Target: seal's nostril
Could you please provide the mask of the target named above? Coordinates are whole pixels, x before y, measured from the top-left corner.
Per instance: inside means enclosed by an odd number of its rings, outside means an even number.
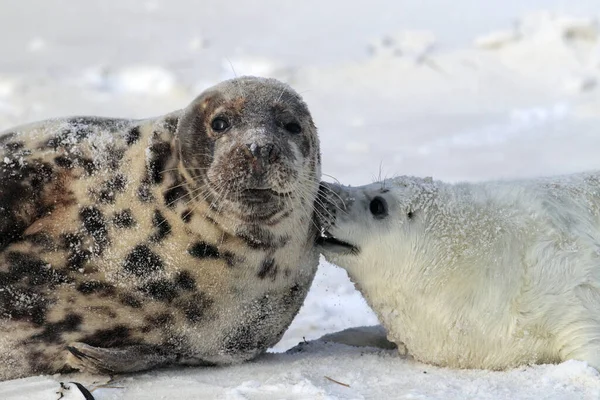
[[[253,156],[256,158],[260,156],[260,152],[261,148],[260,147],[257,143],[250,143],[252,144],[247,144],[247,147],[251,154]]]
[[[270,161],[273,157],[274,151],[274,145],[269,143],[270,144],[265,144],[263,147],[263,153],[262,151],[263,156],[266,159]]]
[[[369,209],[372,214],[375,218],[381,219],[386,217],[388,213],[388,208],[386,200],[381,197],[377,196],[371,200],[369,205]]]

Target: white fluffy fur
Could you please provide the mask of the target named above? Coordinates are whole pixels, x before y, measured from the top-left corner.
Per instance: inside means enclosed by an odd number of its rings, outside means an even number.
[[[557,362],[569,359],[583,360],[600,370],[600,171],[552,178],[472,184],[448,184],[427,179],[401,177],[388,181],[354,188],[332,185],[346,202],[346,212],[340,212],[330,232],[336,238],[356,245],[361,251],[357,254],[337,254],[324,247],[323,252],[329,260],[345,268],[387,329],[390,340],[404,343],[411,354],[418,360],[436,365],[463,368],[505,369],[525,364]],[[389,215],[382,219],[375,219],[369,210],[369,203],[376,196],[384,197],[389,207]]]

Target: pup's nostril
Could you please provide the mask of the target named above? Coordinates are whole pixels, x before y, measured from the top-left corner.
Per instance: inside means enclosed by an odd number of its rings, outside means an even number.
[[[369,208],[370,211],[374,217],[380,219],[386,217],[388,213],[388,206],[386,200],[381,197],[377,196],[370,201]]]

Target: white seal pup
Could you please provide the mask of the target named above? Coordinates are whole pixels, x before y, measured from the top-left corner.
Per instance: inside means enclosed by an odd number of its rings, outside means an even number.
[[[417,360],[439,366],[499,370],[527,364],[560,362],[569,359],[581,360],[600,370],[600,171],[572,175],[525,180],[451,184],[412,177],[400,177],[387,181],[354,188],[328,184],[339,195],[333,199],[341,208],[321,241],[322,252],[328,260],[344,268],[380,319],[391,341],[404,345]]]
[[[234,363],[251,359],[277,343],[299,310],[316,271],[319,255],[314,244],[318,234],[314,205],[320,182],[320,158],[317,132],[306,104],[291,87],[273,79],[242,77],[209,88],[184,109],[146,120],[79,117],[49,120],[0,132],[0,380],[35,374],[60,372],[74,369],[110,373],[133,372],[171,364],[201,365]]]

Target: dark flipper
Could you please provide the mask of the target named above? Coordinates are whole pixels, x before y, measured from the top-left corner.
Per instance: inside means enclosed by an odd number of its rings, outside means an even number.
[[[76,342],[67,347],[73,358],[70,363],[72,368],[84,369],[89,372],[112,373],[128,373],[146,370],[157,367],[167,365],[173,363],[177,360],[177,354],[174,352],[169,352],[167,348],[149,345],[134,345],[117,348],[102,348],[90,346],[84,343]]]

